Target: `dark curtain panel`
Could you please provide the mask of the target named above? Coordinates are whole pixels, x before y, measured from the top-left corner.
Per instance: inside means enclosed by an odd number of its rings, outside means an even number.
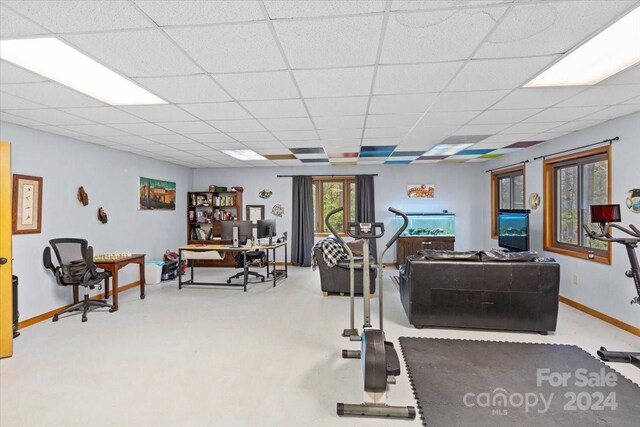
[[[370,175],[359,175],[355,177],[356,201],[356,220],[359,222],[375,222],[375,207],[374,176]],[[375,239],[370,239],[370,248],[371,254],[375,257],[377,257],[377,247]]]
[[[291,242],[292,252],[291,258],[292,262],[301,266],[311,266],[311,254],[314,243],[313,207],[312,176],[293,176],[293,187],[292,228]]]

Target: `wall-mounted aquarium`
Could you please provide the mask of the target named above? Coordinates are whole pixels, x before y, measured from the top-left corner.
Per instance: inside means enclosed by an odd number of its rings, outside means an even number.
[[[512,251],[529,251],[529,210],[520,210],[512,209],[508,210],[499,210],[498,217],[498,242],[499,246]]]
[[[401,236],[404,237],[422,237],[426,236],[455,237],[455,214],[446,212],[448,213],[407,213],[409,220],[409,224]],[[402,226],[402,218],[397,216],[393,220],[394,229],[397,230]]]

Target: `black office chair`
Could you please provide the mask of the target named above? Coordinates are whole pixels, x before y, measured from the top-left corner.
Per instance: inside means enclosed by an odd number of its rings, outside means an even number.
[[[251,265],[254,264],[258,264],[260,267],[264,265],[264,262],[266,255],[265,251],[256,250],[254,251],[246,251],[246,262]],[[243,268],[243,271],[240,272],[228,278],[227,283],[231,283],[231,280],[239,278],[244,276],[244,258],[243,253],[239,252],[235,257],[236,263],[236,268]],[[248,270],[247,274],[261,279],[261,283],[265,281],[265,276],[254,271]]]
[[[61,314],[82,310],[82,323],[87,321],[87,313],[90,307],[109,307],[109,313],[114,311],[113,305],[109,304],[104,300],[89,300],[89,289],[94,289],[97,284],[101,288],[100,283],[110,277],[112,273],[105,271],[99,272],[93,261],[93,249],[85,239],[69,238],[51,239],[49,242],[55,253],[59,266],[54,266],[51,257],[51,247],[46,247],[43,254],[43,262],[45,267],[53,272],[58,284],[62,286],[83,286],[85,290],[83,301],[75,304],[57,313],[52,317],[55,323]]]

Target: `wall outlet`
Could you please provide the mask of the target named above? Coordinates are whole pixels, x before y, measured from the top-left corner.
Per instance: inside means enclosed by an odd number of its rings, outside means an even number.
[[[579,282],[579,278],[577,274],[574,274],[572,277],[572,282],[574,285],[578,285]]]

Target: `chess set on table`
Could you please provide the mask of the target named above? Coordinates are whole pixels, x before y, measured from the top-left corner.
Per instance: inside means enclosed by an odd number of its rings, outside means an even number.
[[[133,253],[129,252],[108,252],[108,253],[96,255],[94,257],[94,261],[107,261],[116,260],[124,258],[131,257]]]

